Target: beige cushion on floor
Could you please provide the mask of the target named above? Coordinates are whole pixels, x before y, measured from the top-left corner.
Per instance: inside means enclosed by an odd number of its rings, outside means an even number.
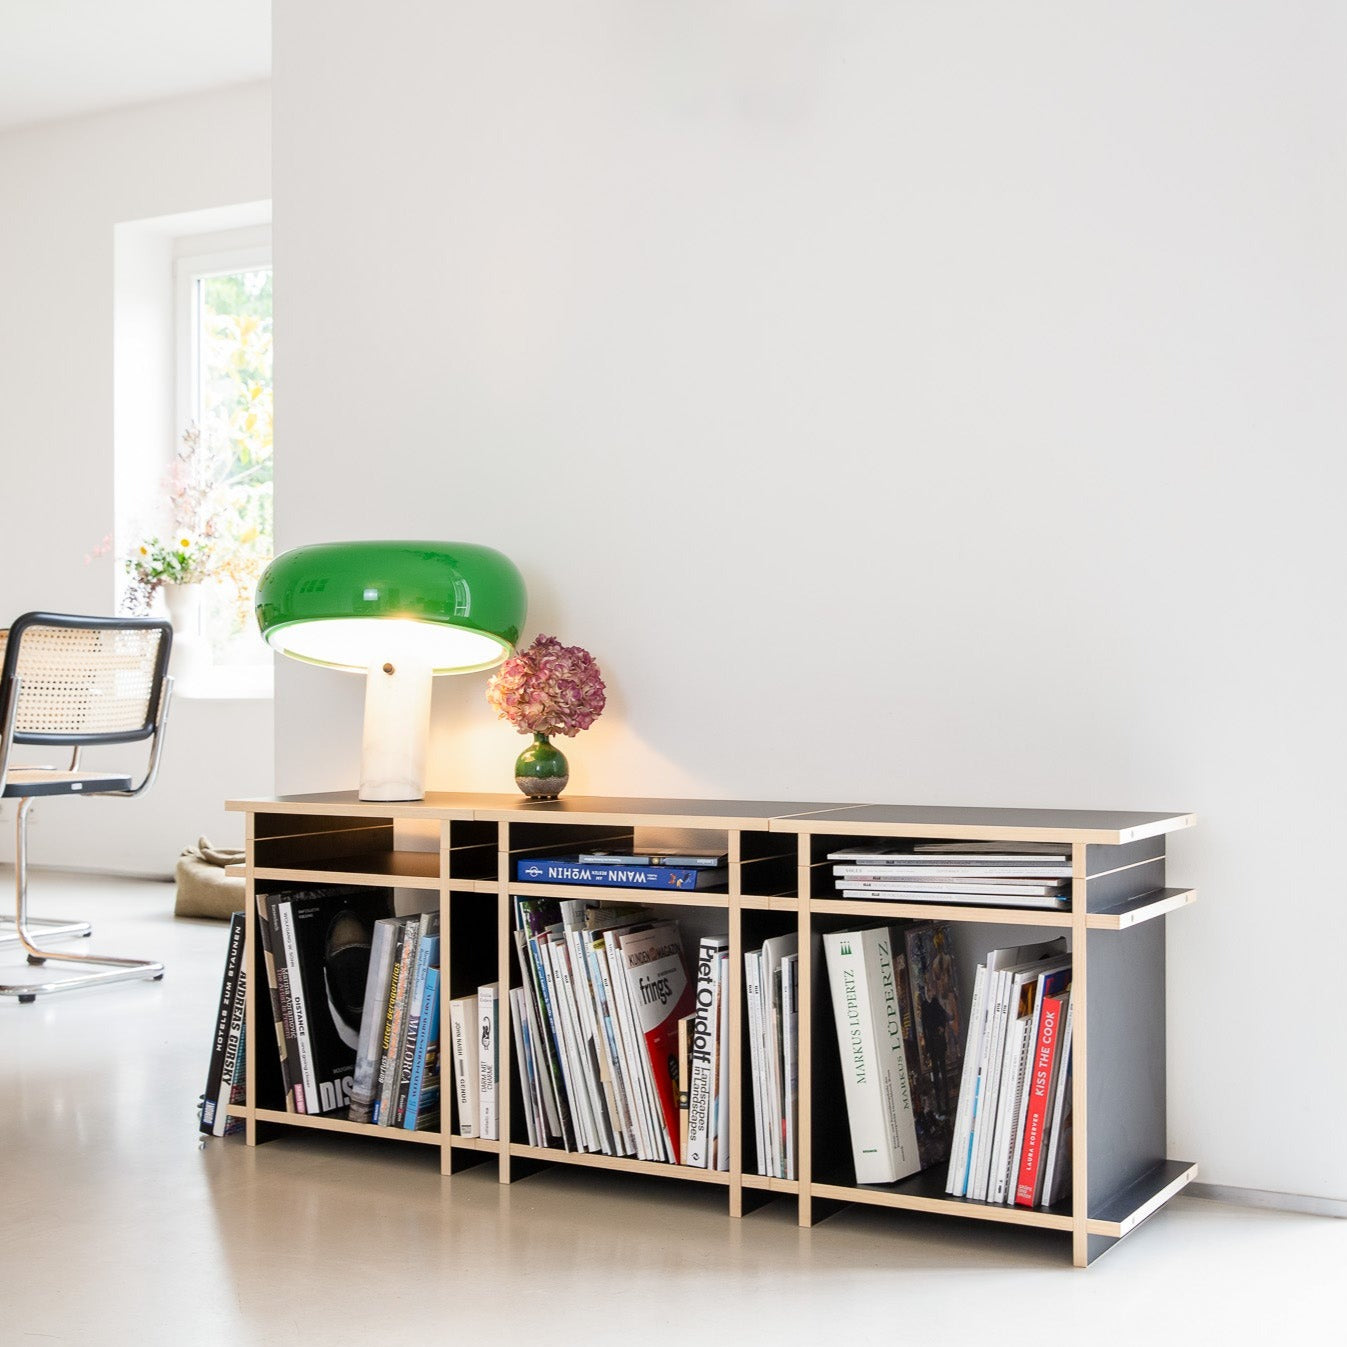
[[[245,880],[225,874],[225,865],[242,864],[244,852],[214,848],[204,836],[196,846],[185,848],[174,867],[177,886],[174,912],[176,916],[228,920],[232,913],[243,909],[245,902]]]

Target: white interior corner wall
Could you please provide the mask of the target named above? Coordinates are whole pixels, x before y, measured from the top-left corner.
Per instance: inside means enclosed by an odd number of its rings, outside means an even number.
[[[609,712],[568,748],[574,792],[1197,810],[1200,825],[1172,847],[1172,872],[1203,900],[1171,925],[1168,982],[1171,1153],[1196,1156],[1211,1183],[1347,1198],[1347,1153],[1325,1123],[1347,1110],[1337,989],[1342,902],[1324,860],[1347,812],[1342,699],[1347,311],[1344,7],[1277,0],[940,6],[888,0],[721,5],[325,4],[280,0],[275,33],[279,525],[284,545],[358,537],[458,537],[499,546],[521,566],[531,591],[530,629],[591,647],[609,677]],[[359,761],[359,680],[294,665],[278,684],[278,776],[284,790],[350,787]],[[519,740],[489,717],[480,676],[439,682],[432,787],[508,790]],[[1271,1124],[1265,1099],[1294,1101]]]
[[[5,465],[6,523],[0,549],[0,619],[31,609],[107,613],[119,587],[111,556],[84,561],[113,526],[115,495],[134,477],[146,478],[145,460],[170,453],[177,440],[171,385],[150,397],[146,380],[172,377],[172,334],[159,307],[113,312],[116,280],[150,291],[156,268],[172,265],[171,246],[151,232],[127,232],[128,222],[270,198],[270,87],[263,83],[0,133],[0,345],[0,443]],[[179,701],[173,711],[159,785],[140,801],[95,800],[37,806],[30,839],[34,863],[150,874],[170,874],[178,851],[204,832],[219,841],[240,837],[238,822],[221,808],[225,795],[269,793],[273,785],[273,719],[270,701]],[[91,765],[140,761],[134,748],[88,755]],[[140,358],[114,375],[114,325],[118,340]],[[8,827],[0,831],[0,857],[13,854]],[[120,437],[116,475],[113,450],[115,406]]]

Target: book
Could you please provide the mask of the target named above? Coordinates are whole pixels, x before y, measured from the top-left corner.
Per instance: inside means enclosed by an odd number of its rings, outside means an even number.
[[[296,1070],[296,1106],[298,1112],[308,1114],[317,1113],[317,1080],[313,1057],[307,1034],[307,1010],[300,973],[296,930],[288,899],[282,895],[274,895],[271,904],[275,941],[280,953],[278,976],[282,989],[282,1003],[287,1012],[286,1027],[288,1041],[293,1041]]]
[[[962,1068],[963,1027],[957,974],[952,952],[952,939],[949,924],[925,922],[910,926],[903,932],[907,987],[912,1027],[905,1040],[915,1052],[908,1055],[919,1147],[923,1168],[948,1160],[953,1135],[958,1086]]]
[[[412,1071],[417,1052],[426,981],[430,970],[439,966],[439,912],[427,912],[420,917],[416,957],[408,992],[406,1023],[399,1060],[397,1089],[391,1122],[393,1126],[402,1127],[406,1110]]]
[[[479,1117],[480,1136],[485,1139],[499,1140],[498,1101],[500,1068],[499,1063],[499,982],[494,982],[478,987]]]
[[[984,1011],[987,992],[988,972],[984,962],[976,968],[972,999],[968,1015],[969,1035],[964,1056],[952,1141],[946,1192],[954,1196],[965,1197],[971,1160],[970,1141],[980,1082],[979,1064],[986,1021]]]
[[[694,994],[687,973],[677,926],[672,923],[662,923],[646,930],[619,936],[618,942],[636,1027],[641,1036],[664,1136],[673,1164],[681,1162],[678,1148],[679,1130],[674,1079],[677,1062],[677,1022],[692,1011]]]
[[[537,1093],[531,1049],[525,1037],[527,1015],[524,989],[520,987],[510,989],[510,1021],[515,1043],[515,1060],[529,1146],[540,1146],[540,1132],[541,1100]]]
[[[864,887],[851,887],[840,890],[841,897],[850,899],[903,901],[909,903],[956,904],[1069,910],[1069,897],[1064,894],[1057,896],[1045,894],[971,892],[954,890],[871,885]]]
[[[798,933],[789,934],[765,939],[762,948],[761,984],[764,1049],[764,1108],[768,1128],[767,1147],[772,1167],[770,1172],[773,1177],[786,1177],[784,1105],[784,1064],[781,999],[781,967],[785,956],[798,954]]]
[[[373,1108],[381,1049],[384,1015],[401,921],[395,917],[385,917],[375,922],[371,951],[348,1115],[348,1121],[368,1124],[373,1121]]]
[[[478,1114],[478,1062],[476,1046],[477,996],[473,996],[450,1000],[450,1030],[455,1096],[457,1108],[457,1134],[464,1137],[476,1137]]]
[[[560,1034],[560,1013],[554,1006],[549,963],[542,951],[548,928],[559,924],[559,909],[553,900],[515,897],[517,948],[531,999],[530,1027],[533,1032],[533,1044],[544,1092],[544,1104],[548,1111],[548,1124],[552,1134],[560,1138],[565,1150],[579,1149],[566,1078],[567,1065]]]
[[[563,858],[523,858],[516,861],[516,879],[522,882],[675,890],[694,890],[711,889],[727,884],[727,868],[679,867],[656,865],[610,865],[580,864],[577,857]]]
[[[1065,1023],[1062,1030],[1059,1053],[1058,1078],[1055,1088],[1049,1146],[1045,1162],[1041,1206],[1051,1206],[1065,1198],[1071,1191],[1072,1167],[1072,1113],[1073,1109],[1072,1068],[1074,1002],[1068,1001]]]
[[[417,1037],[406,1105],[401,1124],[405,1130],[436,1130],[440,1122],[440,995],[441,973],[438,967],[431,967],[427,970],[418,1022]]]
[[[1024,1063],[1018,1097],[1018,1115],[1014,1121],[1014,1136],[1006,1174],[1002,1200],[1008,1204],[1014,1204],[1031,1099],[1035,1055],[1039,1039],[1043,1008],[1047,999],[1058,995],[1069,987],[1071,979],[1070,963],[1063,968],[1042,972],[1034,985],[1034,1006],[1026,1032],[1027,1041],[1024,1052]]]
[[[784,956],[781,965],[782,1007],[782,1039],[784,1098],[785,1178],[792,1180],[797,1178],[798,1082],[799,1067],[798,1046],[798,952]]]
[[[293,1015],[304,1084],[304,1111],[312,1115],[345,1113],[353,1086],[360,1025],[375,922],[392,911],[391,889],[351,885],[329,886],[271,896],[272,914],[281,924],[294,1008]]]
[[[623,853],[599,851],[579,854],[577,860],[580,865],[634,866],[722,868],[728,865],[728,853],[717,850],[685,850],[677,852],[658,851],[634,853]]]
[[[857,1184],[890,1183],[920,1170],[914,1114],[902,1041],[900,1005],[892,955],[894,937],[887,927],[879,927],[856,931],[824,933],[823,941],[832,999]]]
[[[716,1089],[714,1106],[715,1140],[712,1168],[727,1173],[730,1167],[730,1074],[729,1070],[730,1004],[729,953],[726,949],[718,955],[718,989],[719,1027],[716,1040]]]
[[[762,1036],[761,951],[745,951],[744,990],[748,1013],[751,1076],[756,1149],[756,1173],[770,1177],[771,1170],[767,1149],[768,1131],[764,1107],[763,1076],[764,1041]]]
[[[244,912],[237,912],[231,915],[226,948],[226,953],[206,1083],[199,1120],[199,1130],[204,1135],[224,1135],[229,1091],[226,1054],[229,1048],[237,1003],[239,1027],[242,1023],[242,1002],[243,955],[246,930]],[[237,1054],[237,1041],[233,1050]]]
[[[288,997],[288,978],[271,918],[271,897],[267,894],[257,894],[256,901],[259,915],[258,934],[262,948],[274,1023],[284,1095],[284,1105],[287,1112],[299,1112],[299,1092],[303,1088],[298,1076],[297,1054]]]
[[[1052,862],[954,864],[929,861],[922,863],[907,863],[910,857],[883,862],[878,857],[866,862],[833,865],[834,876],[917,881],[940,879],[986,880],[1037,879],[1070,879],[1071,865]]]
[[[378,1074],[378,1085],[373,1108],[372,1120],[376,1125],[390,1126],[397,1081],[397,1066],[408,985],[411,978],[419,929],[419,917],[401,917],[385,1009]]]
[[[995,863],[1004,860],[1016,860],[1027,856],[1048,857],[1060,861],[1071,860],[1070,848],[1062,843],[1046,842],[959,841],[955,842],[916,842],[911,849],[916,854],[937,854],[976,857]]]
[[[678,1021],[678,1098],[680,1149],[685,1164],[690,1164],[690,1088],[692,1043],[697,1016],[695,1012],[684,1017]]]
[[[1055,1069],[1059,1058],[1064,1016],[1070,992],[1065,988],[1060,994],[1044,994],[1030,1074],[1021,1152],[1016,1177],[1014,1200],[1016,1205],[1031,1207],[1036,1205],[1041,1195],[1048,1130],[1051,1123]]]
[[[720,986],[718,976],[719,955],[728,949],[728,934],[702,937],[698,948],[694,1010],[695,1028],[691,1044],[691,1075],[689,1085],[688,1149],[684,1154],[683,1164],[700,1168],[712,1168],[711,1158],[716,1126],[713,1111],[717,1090],[715,1049],[719,1026]]]

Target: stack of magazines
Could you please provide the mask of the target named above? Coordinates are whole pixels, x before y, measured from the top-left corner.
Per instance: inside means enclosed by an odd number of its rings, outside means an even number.
[[[745,980],[758,1174],[765,1176],[796,1179],[798,1104],[798,935],[792,934],[766,939],[761,949],[745,952]]]
[[[836,886],[844,898],[915,902],[1009,906],[1066,910],[1069,906],[1070,854],[1061,844],[1041,843],[933,842],[906,847],[864,846],[830,852]]]
[[[515,896],[515,937],[523,985],[511,990],[511,1015],[529,1144],[677,1164],[683,1155],[680,1109],[680,1022],[685,1038],[694,1019],[694,988],[688,973],[678,924],[636,907]]]

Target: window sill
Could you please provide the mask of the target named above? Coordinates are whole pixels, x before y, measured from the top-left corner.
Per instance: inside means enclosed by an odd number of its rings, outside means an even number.
[[[239,665],[235,666],[214,666],[175,679],[174,696],[188,700],[218,701],[231,700],[271,700],[274,695],[274,675],[271,665]]]

